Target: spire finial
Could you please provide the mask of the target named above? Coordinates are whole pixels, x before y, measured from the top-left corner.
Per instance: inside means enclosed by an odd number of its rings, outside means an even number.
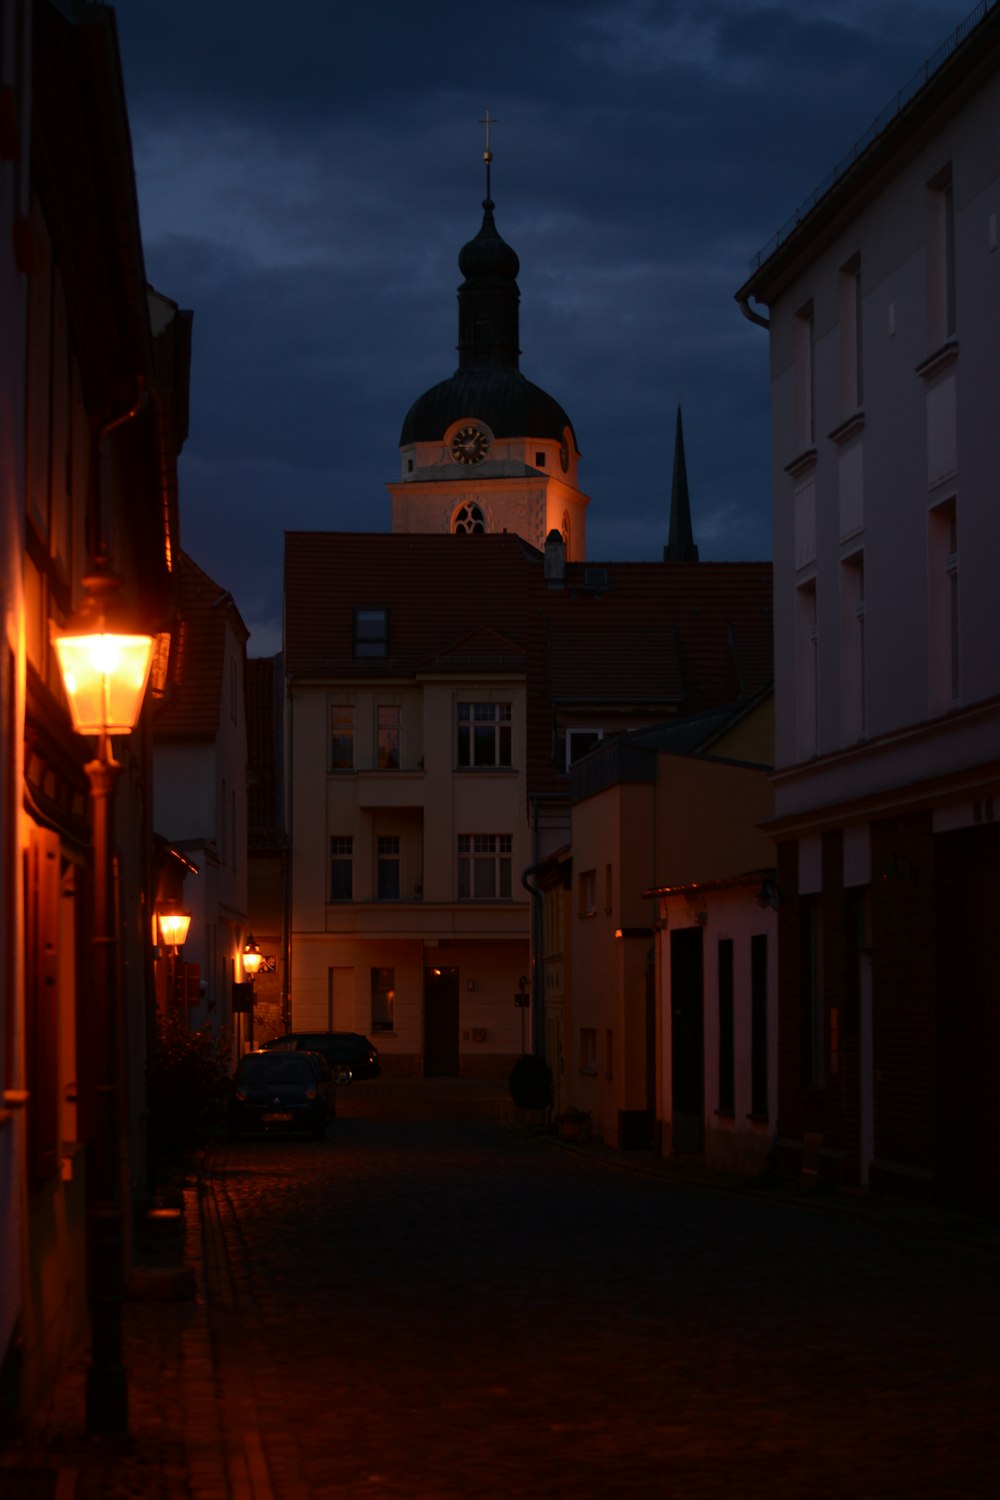
[[[491,166],[493,158],[490,142],[491,138],[490,134],[491,126],[497,123],[496,119],[490,115],[488,107],[485,116],[479,123],[484,124],[486,132],[483,158],[486,168],[486,199],[491,200]]]

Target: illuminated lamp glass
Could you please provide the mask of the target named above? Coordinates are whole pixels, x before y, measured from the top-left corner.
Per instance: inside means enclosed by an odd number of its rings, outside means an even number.
[[[120,580],[103,569],[84,580],[86,596],[82,607],[53,641],[75,731],[81,734],[128,734],[137,724],[149,675],[154,643],[152,635],[136,632],[134,622],[125,616],[120,598]]]

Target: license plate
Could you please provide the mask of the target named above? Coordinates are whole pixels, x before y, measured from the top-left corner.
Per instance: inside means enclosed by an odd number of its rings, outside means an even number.
[[[293,1118],[292,1112],[264,1112],[261,1118],[264,1123],[287,1122],[291,1122]]]

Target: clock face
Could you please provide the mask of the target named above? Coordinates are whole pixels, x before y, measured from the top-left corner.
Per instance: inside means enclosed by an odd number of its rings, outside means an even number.
[[[478,425],[468,424],[458,429],[451,441],[450,449],[452,457],[456,462],[465,465],[479,464],[486,456],[490,445],[489,436]]]

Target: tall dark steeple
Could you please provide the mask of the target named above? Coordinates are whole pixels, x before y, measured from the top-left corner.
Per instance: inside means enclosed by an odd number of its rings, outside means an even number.
[[[699,560],[698,549],[694,541],[683,439],[681,409],[678,404],[676,424],[674,461],[671,496],[668,545],[664,549],[662,560],[672,562],[695,562]]]
[[[490,145],[490,126],[495,123],[488,111],[482,123],[486,126],[486,147],[483,154],[486,176],[486,195],[483,203],[484,217],[479,233],[461,249],[458,261],[464,280],[458,291],[459,313],[459,369],[491,367],[517,370],[519,366],[519,291],[516,280],[520,263],[515,252],[499,235],[493,218],[494,204],[491,191],[492,151]]]

